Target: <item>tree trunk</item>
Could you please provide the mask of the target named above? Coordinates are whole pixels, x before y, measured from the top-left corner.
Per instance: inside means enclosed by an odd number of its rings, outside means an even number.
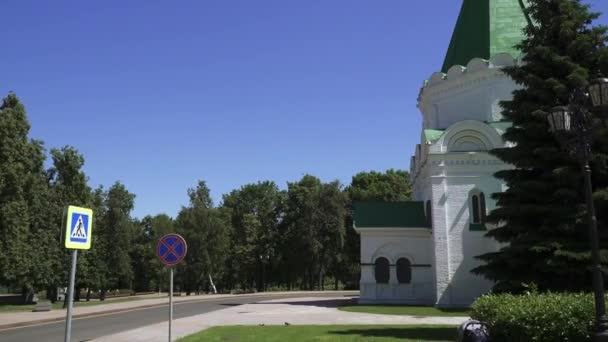
[[[319,268],[318,277],[318,281],[319,291],[323,291],[324,287],[323,286],[323,271],[322,267]]]
[[[22,298],[23,304],[29,304],[33,302],[34,293],[32,289],[28,286],[24,285],[22,288]]]
[[[256,288],[257,292],[263,292],[263,273],[262,269],[263,267],[262,262],[258,261],[256,264]]]
[[[101,288],[99,300],[101,301],[105,301],[107,289],[103,288],[102,290]]]
[[[49,286],[46,291],[47,293],[46,298],[47,296],[47,300],[49,300],[53,303],[55,303],[57,300],[57,287],[55,286]]]
[[[91,298],[91,289],[90,286],[87,290],[86,299],[87,302],[89,302]]]
[[[309,286],[311,291],[313,291],[315,290],[316,282],[314,269],[313,271],[312,268],[309,274],[309,281],[310,285]]]
[[[81,288],[80,287],[76,287],[74,291],[74,301],[76,302],[80,301],[80,292]]]
[[[217,294],[217,290],[210,273],[209,272],[208,276],[211,288],[214,294]]]

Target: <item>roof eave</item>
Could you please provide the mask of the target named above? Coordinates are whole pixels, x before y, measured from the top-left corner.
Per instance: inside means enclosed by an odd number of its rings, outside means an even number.
[[[355,231],[359,234],[363,232],[391,232],[408,233],[412,233],[428,235],[432,235],[432,230],[427,227],[358,227],[354,226]]]

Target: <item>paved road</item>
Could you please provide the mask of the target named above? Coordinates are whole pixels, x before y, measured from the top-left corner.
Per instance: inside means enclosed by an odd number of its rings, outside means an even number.
[[[72,324],[72,342],[88,341],[94,338],[129,330],[148,325],[166,321],[168,317],[168,309],[167,305],[157,307],[138,309],[132,311],[112,314],[103,314],[98,316],[75,319]],[[305,297],[319,297],[328,296],[321,293],[313,294],[271,295],[253,297],[247,296],[232,298],[207,299],[194,302],[175,303],[174,312],[174,319],[187,317],[239,305],[275,299]],[[46,342],[63,341],[64,336],[65,321],[5,330],[0,330],[0,342]]]

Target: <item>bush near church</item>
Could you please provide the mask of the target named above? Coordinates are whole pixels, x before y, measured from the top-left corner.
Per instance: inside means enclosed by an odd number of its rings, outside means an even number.
[[[501,294],[493,294],[482,296],[473,304],[471,318],[488,323],[493,342],[546,341],[591,341],[590,333],[594,326],[594,302],[592,294],[580,293],[533,293],[523,295]]]

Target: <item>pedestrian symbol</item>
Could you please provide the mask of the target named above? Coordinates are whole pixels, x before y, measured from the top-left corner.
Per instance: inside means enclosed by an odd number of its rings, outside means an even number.
[[[90,249],[91,243],[92,214],[93,216],[92,210],[88,209],[71,206],[68,209],[65,244],[66,248],[75,249]]]
[[[74,224],[71,235],[70,236],[70,240],[74,242],[86,242],[87,238],[86,227],[88,226],[84,222],[85,218],[88,222],[88,218],[85,214],[84,219],[82,214],[74,213],[73,216],[72,221]],[[77,216],[77,220],[73,219]]]

